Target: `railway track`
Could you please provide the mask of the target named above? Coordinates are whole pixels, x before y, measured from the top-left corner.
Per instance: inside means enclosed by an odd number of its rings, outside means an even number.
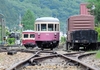
[[[96,53],[87,53],[87,54],[84,52],[80,52],[72,53],[70,52],[66,54],[60,54],[54,51],[45,50],[43,51],[35,51],[35,55],[34,53],[32,56],[25,60],[15,64],[6,70],[28,70],[28,68],[31,70],[36,68],[36,70],[37,70],[42,67],[43,68],[49,69],[47,68],[51,69],[53,69],[51,68],[58,70],[56,68],[60,69],[59,68],[59,67],[62,68],[70,70],[76,69],[74,70],[98,70],[96,68],[89,66],[91,65],[86,64],[79,60],[80,56],[82,58],[84,56],[86,56],[91,55]]]
[[[17,49],[0,48],[0,52],[9,52],[13,53],[13,51],[19,52],[34,53],[31,57],[28,58],[17,63],[16,63],[10,67],[5,70],[26,70],[30,69],[31,70],[33,69],[37,70],[42,67],[42,69],[46,70],[45,69],[45,68],[48,69],[48,68],[50,69],[59,70],[59,68],[64,70],[68,69],[66,70],[99,70],[95,68],[96,67],[91,66],[88,64],[87,64],[80,60],[81,59],[87,56],[95,54],[96,53],[87,53],[83,51],[71,52],[66,52],[66,54],[61,54],[59,51],[59,53],[54,50],[41,50],[37,49],[39,50],[36,49],[34,50],[17,48]]]

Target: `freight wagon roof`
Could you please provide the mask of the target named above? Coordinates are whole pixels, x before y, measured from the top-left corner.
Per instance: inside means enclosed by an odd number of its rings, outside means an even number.
[[[42,18],[38,18],[34,21],[39,22],[59,22],[59,19],[52,17],[40,17]]]
[[[85,17],[95,17],[92,15],[75,15],[70,17],[72,18],[73,16],[73,18],[76,17],[84,16]]]
[[[79,20],[82,18],[84,21],[83,17],[84,17],[86,21],[86,19],[93,20],[94,18],[94,16],[92,15],[75,15],[68,18],[71,20]],[[80,18],[80,19],[79,19],[79,18]]]

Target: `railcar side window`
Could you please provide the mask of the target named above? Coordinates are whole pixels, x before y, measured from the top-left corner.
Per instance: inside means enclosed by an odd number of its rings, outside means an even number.
[[[53,24],[48,24],[48,31],[53,31]]]
[[[34,38],[36,36],[34,34],[30,34],[30,38]]]
[[[59,24],[55,24],[55,31],[59,31]]]
[[[57,31],[59,31],[59,24],[57,24]]]
[[[46,31],[46,24],[41,24],[41,31]]]
[[[28,34],[24,34],[24,38],[28,38]]]

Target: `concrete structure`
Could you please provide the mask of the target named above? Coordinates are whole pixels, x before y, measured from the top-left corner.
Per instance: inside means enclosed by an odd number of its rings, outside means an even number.
[[[5,26],[4,15],[2,14],[0,14],[0,42],[4,41],[3,40],[3,38],[6,34],[5,33]]]

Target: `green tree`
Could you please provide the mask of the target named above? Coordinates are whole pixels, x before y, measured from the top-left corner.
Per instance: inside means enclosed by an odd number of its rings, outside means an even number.
[[[23,25],[24,30],[30,29],[34,30],[34,23],[35,19],[33,13],[29,10],[28,9],[22,18],[22,21],[21,22]]]
[[[95,16],[95,18],[96,24],[100,23],[100,0],[88,0],[89,4],[87,7],[90,9],[90,13]]]
[[[48,16],[56,17],[60,20],[61,24],[61,29],[59,30],[63,31],[63,27],[64,29],[63,25],[66,26],[67,26],[66,23],[67,18],[70,16],[79,14],[79,9],[81,1],[82,2],[88,1],[86,0],[0,0],[0,13],[4,14],[4,15],[6,19],[6,24],[9,28],[13,29],[12,28],[16,26],[17,29],[19,26],[18,27],[19,23],[19,13],[22,15],[24,15],[27,9],[30,9],[33,13],[34,11],[35,17],[36,18],[40,17],[45,16],[43,17]]]
[[[100,28],[99,27],[95,27],[95,29],[98,33],[98,41],[100,41]]]

